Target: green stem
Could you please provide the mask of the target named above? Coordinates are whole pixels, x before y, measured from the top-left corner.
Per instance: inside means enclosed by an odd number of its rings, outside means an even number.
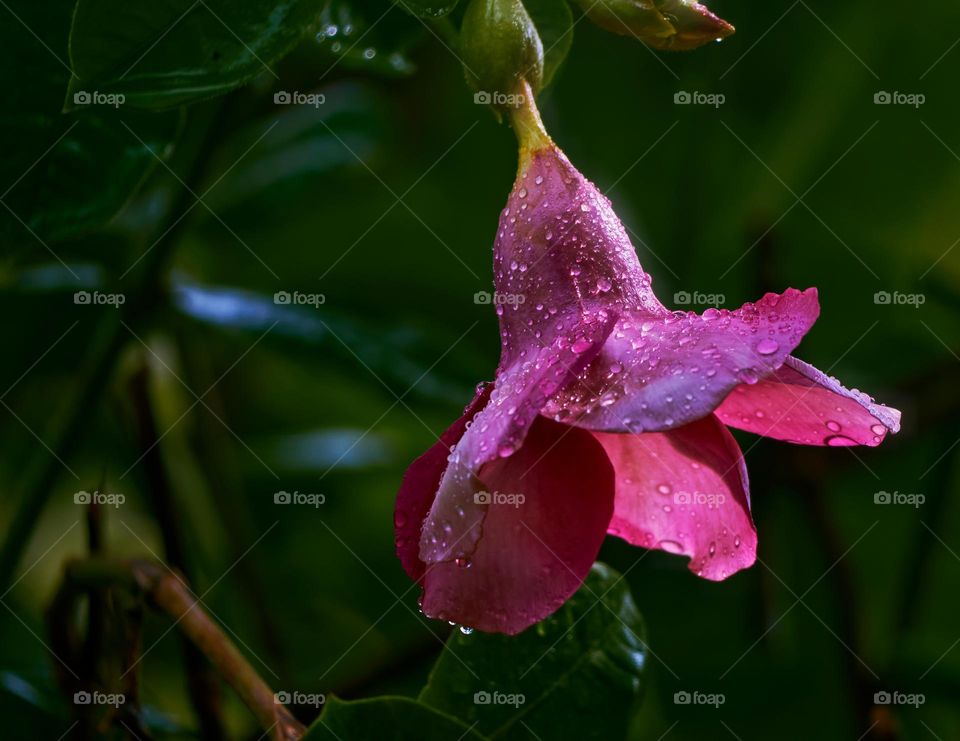
[[[536,105],[534,93],[527,80],[521,80],[517,88],[517,93],[520,97],[520,103],[510,111],[511,121],[520,146],[520,155],[521,167],[533,152],[555,146],[545,128]]]

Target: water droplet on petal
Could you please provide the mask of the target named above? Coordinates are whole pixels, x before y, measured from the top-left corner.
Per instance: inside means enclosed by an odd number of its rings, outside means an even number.
[[[825,439],[825,443],[829,446],[834,447],[846,447],[858,445],[857,441],[842,435],[834,435]]]
[[[761,340],[757,343],[756,348],[757,353],[761,355],[770,355],[776,352],[779,348],[779,344],[774,340],[768,338]]]

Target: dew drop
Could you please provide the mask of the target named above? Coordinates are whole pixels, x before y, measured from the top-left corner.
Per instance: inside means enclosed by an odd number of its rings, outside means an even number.
[[[757,353],[761,355],[770,355],[776,352],[779,348],[779,344],[774,340],[768,338],[759,341],[756,346]]]
[[[841,435],[833,435],[825,439],[825,443],[829,446],[834,447],[846,447],[859,445],[856,441],[848,437]]]

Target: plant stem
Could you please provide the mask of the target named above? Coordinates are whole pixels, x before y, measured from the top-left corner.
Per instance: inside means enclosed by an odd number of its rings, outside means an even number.
[[[209,616],[180,577],[162,565],[142,560],[124,561],[98,558],[68,562],[64,588],[107,586],[121,587],[145,596],[150,605],[168,615],[188,639],[198,648],[254,715],[267,735],[274,741],[298,741],[306,730],[284,705],[277,703],[273,692],[229,639]]]
[[[143,456],[142,464],[146,486],[163,539],[165,560],[188,579],[192,579],[192,571],[189,566],[185,543],[169,476],[162,457],[154,410],[149,391],[149,366],[144,360],[130,380],[130,395]],[[183,652],[190,697],[198,719],[202,738],[208,741],[221,741],[227,738],[221,712],[220,687],[212,670],[195,645],[185,639]]]
[[[511,121],[520,146],[520,164],[521,168],[532,153],[539,150],[554,146],[553,142],[546,130],[536,106],[534,93],[527,80],[521,80],[515,93],[520,96],[519,104],[510,109]]]

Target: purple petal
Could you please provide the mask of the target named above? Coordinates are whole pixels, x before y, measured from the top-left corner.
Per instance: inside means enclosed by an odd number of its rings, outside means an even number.
[[[488,402],[492,388],[492,384],[480,384],[474,399],[466,408],[463,415],[443,433],[438,441],[407,468],[396,500],[394,517],[396,551],[403,567],[412,580],[418,581],[422,578],[425,567],[419,556],[419,544],[423,521],[435,497],[451,451],[463,435],[470,421]]]
[[[596,360],[544,408],[543,414],[564,422],[598,431],[658,431],[676,428],[711,414],[736,385],[754,384],[777,369],[813,324],[819,313],[816,289],[801,291],[789,289],[782,295],[768,293],[754,305],[749,303],[734,311],[709,309],[702,314],[677,312],[663,318],[634,314],[622,317]]]
[[[525,154],[516,183],[501,216],[494,251],[494,274],[502,341],[501,368],[512,364],[535,336],[549,343],[557,316],[591,314],[603,309],[619,314],[630,309],[663,316],[668,313],[652,293],[649,276],[642,269],[625,230],[611,208],[610,202],[570,164],[565,155],[553,146]]]
[[[689,556],[689,569],[699,576],[714,581],[721,580],[753,564],[756,556],[757,535],[750,515],[749,491],[746,468],[738,444],[715,416],[711,415],[676,430],[636,435],[593,433],[607,452],[616,474],[615,510],[609,531],[633,544]]]
[[[490,461],[511,456],[521,445],[528,431],[546,402],[583,369],[599,351],[614,326],[615,318],[602,310],[599,315],[575,316],[554,320],[552,342],[542,346],[531,334],[513,364],[499,371],[488,404],[473,420],[450,456],[437,493],[425,522],[420,540],[420,558],[425,562],[451,561],[471,554],[481,534],[488,507],[475,496],[484,489],[485,483],[479,475],[482,466]]]
[[[859,445],[875,446],[880,444],[888,432],[895,433],[899,430],[900,414],[898,410],[873,403],[872,398],[858,391],[846,389],[834,378],[828,376],[812,366],[791,356],[780,369],[755,385],[737,386],[716,411],[717,417],[727,425],[765,436],[800,444],[840,446]]]

